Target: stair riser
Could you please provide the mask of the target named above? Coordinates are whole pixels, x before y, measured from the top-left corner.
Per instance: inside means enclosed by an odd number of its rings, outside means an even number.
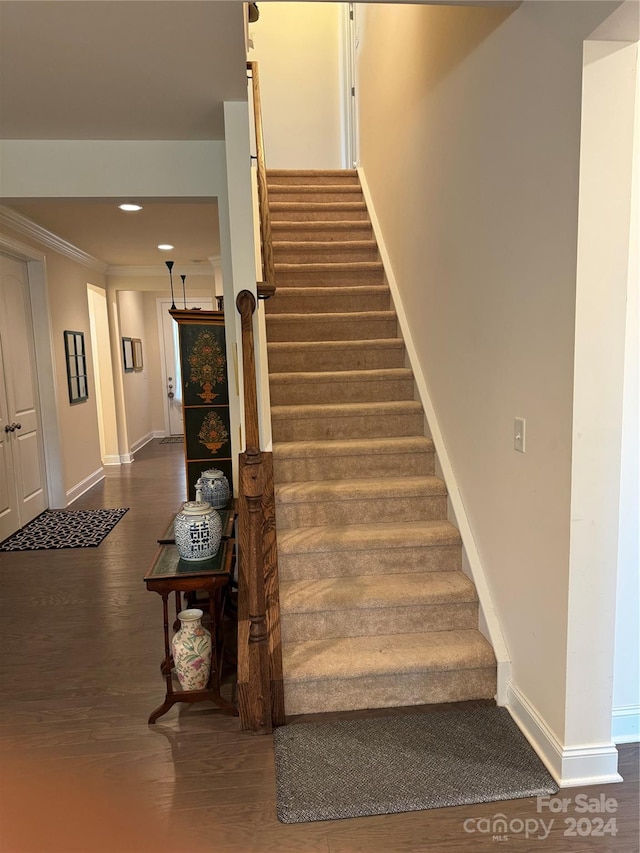
[[[386,415],[334,417],[272,419],[273,440],[277,442],[292,441],[361,438],[378,438],[417,435],[422,435],[424,426],[422,413],[404,415],[400,414]]]
[[[289,613],[281,600],[282,624],[282,642],[295,642],[316,639],[331,639],[341,637],[372,636],[396,633],[415,633],[452,630],[471,630],[478,626],[478,607],[477,602],[374,608],[369,609],[357,608],[315,613]]]
[[[276,286],[281,287],[330,287],[343,285],[350,286],[365,286],[369,285],[378,286],[386,284],[382,267],[371,269],[323,270],[319,271],[307,269],[302,265],[293,270],[284,270],[276,268]]]
[[[276,483],[304,482],[327,480],[337,480],[353,478],[378,478],[386,476],[426,476],[435,474],[435,453],[417,452],[402,454],[377,454],[366,457],[356,456],[332,457],[328,456],[286,459],[274,459],[274,475]]]
[[[278,384],[271,383],[270,393],[272,405],[322,404],[339,403],[380,402],[414,400],[414,384],[413,377],[405,380],[361,381],[323,383],[317,380],[307,382]]]
[[[361,349],[352,348],[348,349],[304,350],[305,349],[280,351],[268,348],[269,368],[271,372],[323,371],[367,369],[381,369],[405,367],[405,352],[403,347],[375,348]]]
[[[267,335],[269,342],[368,340],[378,338],[391,338],[397,336],[397,321],[395,316],[391,318],[369,319],[348,318],[343,320],[327,319],[321,319],[317,316],[300,315],[300,320],[293,320],[285,319],[277,315],[271,315],[267,318]]]
[[[331,551],[299,554],[284,554],[280,552],[278,558],[278,570],[281,581],[309,580],[322,578],[345,577],[353,577],[363,575],[386,575],[461,570],[461,545],[343,551]]]
[[[296,209],[300,205],[292,205],[285,203],[277,207],[273,206],[269,209],[272,222],[285,221],[294,221],[303,222],[355,220],[369,222],[368,213],[364,204],[351,205],[344,207],[339,205],[329,205],[325,208],[307,207]]]
[[[349,224],[346,228],[337,223],[332,227],[318,227],[321,224],[292,227],[282,227],[272,221],[273,240],[296,241],[350,241],[371,240],[373,235],[371,227],[367,222]]]
[[[286,202],[326,203],[333,202],[363,202],[363,197],[360,187],[356,185],[346,185],[338,187],[329,185],[313,188],[302,185],[285,187],[279,186],[270,186],[268,190],[269,203]]]
[[[369,708],[395,707],[426,704],[435,704],[494,698],[496,691],[496,673],[495,666],[472,670],[418,673],[347,679],[341,678],[301,682],[287,682],[285,673],[285,713],[289,715]]]
[[[355,245],[351,247],[338,246],[330,248],[294,247],[283,248],[274,243],[274,257],[275,263],[340,263],[363,262],[374,262],[379,260],[378,248],[368,246],[362,247]]]
[[[390,293],[387,288],[381,288],[379,292],[352,293],[348,292],[342,294],[332,291],[328,294],[323,293],[324,288],[315,288],[314,294],[304,293],[300,294],[291,289],[283,288],[272,298],[267,301],[265,307],[268,316],[286,313],[341,313],[371,311],[385,311],[390,309],[391,305]]]
[[[415,497],[395,497],[389,501],[373,500],[341,500],[289,503],[281,502],[276,494],[276,514],[277,526],[280,530],[312,526],[361,524],[374,523],[384,517],[385,524],[397,521],[440,520],[446,519],[447,509],[447,496]]]
[[[287,173],[282,173],[278,171],[268,170],[267,175],[268,186],[279,185],[293,186],[298,185],[335,185],[339,184],[352,185],[358,185],[359,181],[357,173],[353,171],[344,172],[340,171],[333,172],[329,170],[325,173],[313,171],[309,172],[302,171]]]

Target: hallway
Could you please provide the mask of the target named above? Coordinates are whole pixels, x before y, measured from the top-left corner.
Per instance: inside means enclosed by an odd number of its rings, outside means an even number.
[[[537,818],[535,799],[287,827],[278,823],[275,814],[275,784],[272,739],[239,732],[238,721],[207,704],[174,707],[156,726],[147,726],[148,715],[160,702],[165,691],[159,669],[162,650],[161,598],[146,591],[142,579],[160,535],[184,498],[182,445],[153,442],[140,451],[132,465],[107,470],[107,478],[73,505],[74,509],[127,506],[131,509],[97,549],[0,554],[1,601],[0,716],[2,771],[0,851],[43,853],[140,853],[148,851],[247,853],[318,851],[325,853],[496,850],[491,835],[467,834],[463,821],[505,813],[509,819]],[[606,850],[630,853],[637,849],[637,746],[621,746],[621,770],[625,784],[564,792],[573,798],[581,792],[618,799],[617,836],[564,839],[564,815],[555,816],[554,832],[544,843],[544,852]],[[538,841],[514,835],[500,850],[538,849]],[[25,799],[21,816],[7,794],[23,786]],[[48,844],[29,844],[37,823]],[[66,844],[54,843],[55,831],[66,826]],[[19,848],[9,842],[13,829],[23,841]],[[192,833],[203,846],[191,847],[185,833]],[[149,840],[145,846],[134,836],[137,830]]]

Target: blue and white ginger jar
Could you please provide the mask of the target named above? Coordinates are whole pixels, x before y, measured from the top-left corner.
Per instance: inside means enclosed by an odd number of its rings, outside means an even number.
[[[208,503],[201,500],[200,488],[196,486],[196,501],[189,501],[184,503],[182,509],[177,515],[174,522],[175,541],[179,556],[182,560],[191,561],[200,561],[213,558],[217,553],[220,544],[222,533],[222,524],[220,516]]]
[[[215,509],[223,508],[228,502],[231,495],[230,487],[227,478],[221,470],[213,468],[202,472],[199,480],[202,490],[203,499],[207,502]]]

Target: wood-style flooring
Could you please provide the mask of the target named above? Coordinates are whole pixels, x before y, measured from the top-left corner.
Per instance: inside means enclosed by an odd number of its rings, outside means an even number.
[[[4,853],[137,853],[148,851],[251,853],[308,851],[326,853],[417,853],[421,851],[539,851],[543,853],[582,853],[588,851],[638,852],[638,746],[620,747],[623,784],[562,791],[572,802],[566,814],[537,813],[535,798],[386,816],[286,826],[276,821],[273,739],[240,732],[237,718],[228,717],[208,704],[176,706],[154,726],[147,726],[148,714],[163,700],[164,687],[159,668],[162,652],[161,599],[145,589],[142,579],[160,536],[184,499],[182,446],[152,443],[141,450],[132,465],[107,470],[107,479],[75,502],[74,509],[128,506],[130,510],[98,548],[0,554],[0,748],[0,850]],[[574,806],[577,794],[616,799],[616,812],[599,815],[616,821],[617,835],[567,837],[568,819],[587,818],[576,826],[580,832],[599,828],[598,814],[579,814]],[[505,840],[480,830],[500,812],[512,826]],[[555,820],[549,837],[540,840],[539,818]]]

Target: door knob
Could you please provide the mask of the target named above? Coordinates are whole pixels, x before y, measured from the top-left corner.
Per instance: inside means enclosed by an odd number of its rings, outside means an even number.
[[[22,427],[20,423],[15,423],[11,425],[13,426],[15,430],[20,430]]]
[[[12,425],[7,425],[9,424],[5,425],[4,429],[6,433],[13,432],[15,429],[16,428]]]

